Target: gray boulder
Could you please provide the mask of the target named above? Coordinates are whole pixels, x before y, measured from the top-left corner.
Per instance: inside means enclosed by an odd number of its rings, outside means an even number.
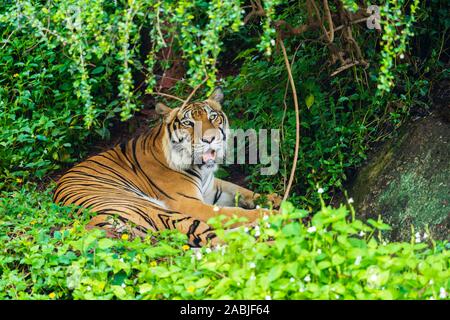
[[[377,219],[378,215],[393,228],[387,235],[392,240],[398,240],[407,241],[411,239],[411,224],[416,232],[423,233],[428,224],[432,238],[449,240],[450,222],[450,124],[440,115],[431,115],[408,124],[400,130],[397,137],[393,138],[382,146],[359,171],[349,190],[349,195],[354,199],[356,212],[363,218],[372,218]]]

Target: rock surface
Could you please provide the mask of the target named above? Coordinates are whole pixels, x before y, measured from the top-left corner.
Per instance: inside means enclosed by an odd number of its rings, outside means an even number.
[[[385,222],[391,225],[393,229],[387,236],[392,240],[400,240],[409,241],[411,237],[411,225],[414,225],[414,233],[419,231],[422,235],[428,225],[433,238],[450,240],[450,125],[442,116],[433,114],[408,124],[398,132],[398,136],[385,144],[371,157],[369,162],[361,168],[349,190],[349,195],[354,198],[356,211],[363,218],[377,218],[379,214]]]

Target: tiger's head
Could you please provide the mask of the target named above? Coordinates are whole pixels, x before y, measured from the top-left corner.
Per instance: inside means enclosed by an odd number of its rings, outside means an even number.
[[[165,126],[165,132],[163,140],[163,148],[166,159],[171,168],[177,170],[186,170],[194,166],[198,166],[202,170],[208,170],[213,171],[217,169],[217,165],[223,162],[226,149],[226,135],[229,127],[227,118],[225,114],[222,110],[221,104],[223,100],[223,93],[221,88],[216,88],[212,94],[205,101],[199,102],[195,102],[172,109],[161,103],[156,104],[156,112],[163,115],[163,126]]]

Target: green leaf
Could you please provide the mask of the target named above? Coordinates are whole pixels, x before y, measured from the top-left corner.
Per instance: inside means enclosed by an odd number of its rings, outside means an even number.
[[[305,101],[307,108],[310,109],[310,108],[314,103],[315,99],[314,95],[310,94],[306,97]]]
[[[139,285],[139,292],[140,294],[144,294],[152,290],[153,288],[154,287],[150,284],[146,283]]]
[[[277,265],[273,267],[272,267],[270,271],[269,270],[268,278],[269,282],[271,282],[279,278],[283,272],[284,270],[284,266],[282,265]]]
[[[332,265],[331,264],[329,261],[322,261],[318,263],[317,267],[321,270],[328,268]]]
[[[332,257],[332,264],[335,265],[339,265],[343,263],[344,261],[345,263],[345,258],[338,254],[334,254]]]
[[[91,73],[94,75],[97,74],[101,73],[106,69],[102,66],[98,66],[100,67],[95,67],[97,68],[93,69]]]
[[[101,249],[107,249],[114,246],[115,244],[116,243],[112,240],[108,238],[106,238],[99,240],[98,245],[98,247]]]

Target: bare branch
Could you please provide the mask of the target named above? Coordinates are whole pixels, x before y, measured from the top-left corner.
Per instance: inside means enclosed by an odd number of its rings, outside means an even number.
[[[295,175],[296,168],[297,164],[298,156],[300,141],[300,118],[298,100],[296,89],[294,81],[292,74],[291,66],[287,55],[283,40],[279,38],[279,42],[282,50],[286,67],[292,91],[296,118],[296,139],[294,153],[294,157],[290,175],[289,181],[284,194],[283,200],[287,199],[289,195]]]
[[[185,100],[182,99],[178,97],[168,94],[160,92],[155,92],[151,94],[158,95],[166,97],[180,101],[184,103]]]

